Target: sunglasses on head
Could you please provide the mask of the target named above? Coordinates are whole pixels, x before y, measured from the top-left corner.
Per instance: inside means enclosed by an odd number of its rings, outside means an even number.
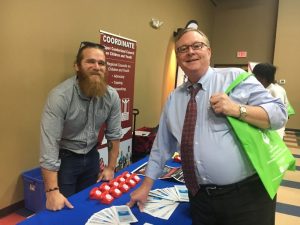
[[[105,50],[105,47],[103,45],[96,43],[85,41],[84,41],[80,43],[80,45],[79,49],[87,47],[93,47],[98,48],[104,50]]]

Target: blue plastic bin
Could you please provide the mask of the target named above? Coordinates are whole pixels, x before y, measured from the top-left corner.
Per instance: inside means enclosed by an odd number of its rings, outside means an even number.
[[[35,212],[45,209],[46,198],[43,179],[41,174],[41,170],[39,167],[34,169],[27,171],[22,174],[24,186],[24,194],[25,208]]]

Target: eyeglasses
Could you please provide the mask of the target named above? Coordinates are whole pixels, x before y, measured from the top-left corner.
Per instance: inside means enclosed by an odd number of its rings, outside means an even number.
[[[188,51],[190,47],[194,50],[200,50],[204,48],[202,47],[207,47],[207,45],[205,43],[201,42],[196,42],[191,45],[183,45],[179,47],[176,49],[177,53],[184,53],[188,52]]]
[[[84,41],[80,43],[80,45],[79,49],[86,47],[91,47],[98,48],[104,50],[105,50],[105,47],[103,45],[96,43],[85,41]]]

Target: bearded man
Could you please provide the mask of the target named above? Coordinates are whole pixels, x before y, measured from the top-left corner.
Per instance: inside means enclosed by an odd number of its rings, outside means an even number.
[[[118,155],[119,151],[120,139],[122,135],[120,100],[117,91],[111,87],[106,82],[106,68],[105,47],[99,44],[88,42],[82,42],[77,54],[74,66],[77,75],[70,78],[61,83],[50,92],[42,114],[41,127],[40,156],[40,164],[45,186],[46,198],[46,208],[55,211],[59,210],[66,206],[73,209],[72,204],[68,201],[67,197],[84,189],[101,180],[109,180],[113,179]],[[99,154],[97,150],[99,130],[104,123],[106,124],[105,136],[108,141],[108,147],[109,155],[108,164],[100,174],[99,168]]]

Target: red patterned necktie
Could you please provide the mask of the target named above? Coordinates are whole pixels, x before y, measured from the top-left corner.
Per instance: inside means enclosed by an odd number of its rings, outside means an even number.
[[[192,195],[196,195],[199,189],[199,185],[196,178],[194,163],[194,134],[197,116],[197,104],[195,98],[196,94],[197,94],[201,87],[194,88],[191,85],[190,90],[191,96],[187,106],[184,123],[182,132],[181,145],[181,152],[182,168],[184,176],[185,183],[188,189],[192,194]]]

